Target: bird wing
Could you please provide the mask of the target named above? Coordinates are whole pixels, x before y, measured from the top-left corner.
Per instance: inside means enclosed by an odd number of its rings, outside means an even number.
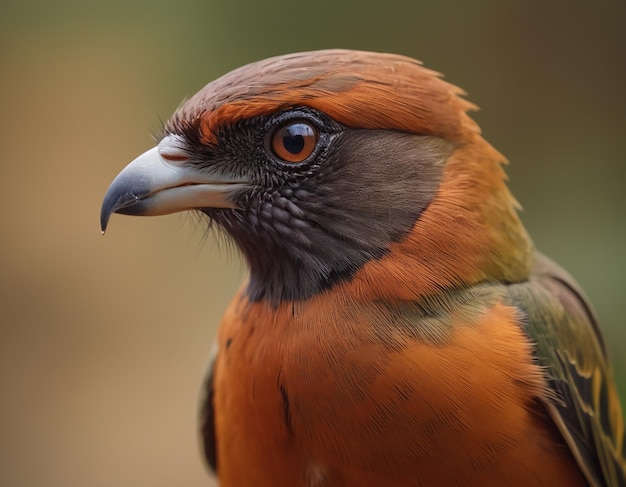
[[[201,428],[202,445],[205,458],[211,470],[217,474],[217,456],[215,426],[214,393],[214,372],[218,351],[217,344],[214,344],[211,350],[209,358],[209,364],[204,384],[203,393],[203,397],[201,401],[200,420]]]
[[[596,319],[584,295],[572,277],[547,257],[538,254],[535,268],[528,282],[509,285],[509,296],[513,304],[525,314],[525,330],[535,344],[537,361],[545,368],[552,394],[543,404],[566,441],[591,486],[626,486],[626,474],[624,421],[605,348]]]

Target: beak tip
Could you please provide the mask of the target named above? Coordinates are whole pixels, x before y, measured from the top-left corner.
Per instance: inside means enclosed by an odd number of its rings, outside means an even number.
[[[141,199],[136,195],[150,192],[146,189],[128,183],[133,181],[122,172],[123,177],[118,176],[111,184],[105,195],[101,208],[100,219],[101,230],[104,235],[110,218],[113,213],[127,212],[128,208],[138,204]]]
[[[111,213],[103,208],[100,219],[101,231],[102,235],[104,235],[107,227],[110,216]]]
[[[121,205],[119,203],[120,198],[116,191],[108,190],[101,207],[100,218],[100,225],[103,236],[108,225],[111,215],[118,210]]]

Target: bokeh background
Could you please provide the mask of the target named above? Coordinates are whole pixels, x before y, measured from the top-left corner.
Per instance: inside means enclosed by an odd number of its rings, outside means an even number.
[[[101,199],[110,181],[125,164],[153,144],[150,134],[182,101],[209,81],[244,63],[285,52],[330,47],[343,47],[398,52],[419,58],[465,89],[482,110],[475,115],[488,139],[510,159],[511,186],[524,207],[523,217],[538,246],[568,268],[588,291],[604,328],[623,396],[626,389],[626,328],[623,321],[626,284],[626,188],[626,102],[626,1],[546,1],[505,2],[494,0],[428,2],[387,0],[352,3],[335,0],[246,2],[182,0],[71,1],[3,0],[0,4],[0,476],[1,486],[212,486],[200,458],[196,430],[197,404],[208,352],[218,319],[246,272],[236,255],[222,250],[193,219],[178,215],[152,219],[113,216],[106,238],[100,235],[98,220]]]

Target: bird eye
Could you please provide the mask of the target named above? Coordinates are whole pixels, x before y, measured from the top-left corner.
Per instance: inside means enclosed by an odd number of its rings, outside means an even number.
[[[294,163],[298,163],[303,161],[313,153],[319,139],[318,131],[310,124],[304,121],[299,121],[295,122],[291,122],[280,127],[273,134],[271,140],[271,149],[277,157],[286,162]]]

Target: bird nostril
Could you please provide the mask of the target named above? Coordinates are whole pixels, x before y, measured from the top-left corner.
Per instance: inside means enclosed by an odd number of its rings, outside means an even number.
[[[174,163],[182,163],[188,161],[190,157],[189,156],[186,143],[183,137],[178,135],[170,134],[162,139],[158,146],[158,152],[160,156],[167,161]]]
[[[161,157],[169,161],[174,162],[182,162],[188,160],[189,158],[187,155],[181,152],[173,152],[160,151],[160,153]]]

